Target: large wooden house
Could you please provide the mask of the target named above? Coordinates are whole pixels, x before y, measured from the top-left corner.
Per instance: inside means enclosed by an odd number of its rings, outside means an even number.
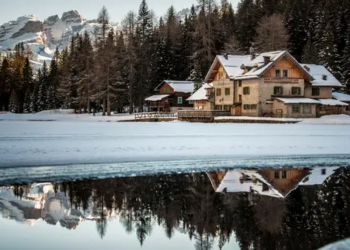
[[[150,111],[163,112],[175,112],[179,110],[188,109],[193,109],[193,101],[186,101],[191,95],[194,91],[194,82],[190,81],[181,81],[165,80],[155,88],[156,94],[145,99],[148,105]]]
[[[332,98],[332,89],[342,88],[342,84],[323,66],[318,65],[302,64],[298,62],[286,51],[276,51],[264,53],[257,55],[238,56],[232,55],[217,55],[205,79],[205,83],[211,83],[215,91],[215,110],[222,110],[231,111],[231,114],[237,116],[269,116],[299,118],[306,118],[319,117],[323,115],[334,114],[343,114],[349,104]]]

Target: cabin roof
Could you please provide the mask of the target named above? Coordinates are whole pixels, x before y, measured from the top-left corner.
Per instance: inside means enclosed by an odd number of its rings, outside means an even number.
[[[332,94],[334,99],[345,102],[350,102],[350,95],[345,94],[336,92],[332,92],[334,93]]]
[[[327,68],[322,65],[308,64],[300,64],[306,69],[307,69],[312,76],[314,80],[309,82],[313,85],[311,86],[320,87],[342,87],[342,84],[335,78],[333,74],[326,69]],[[326,79],[323,79],[323,76],[326,76]]]
[[[183,81],[169,80],[165,80],[155,88],[155,91],[159,91],[163,84],[167,83],[174,91],[175,92],[188,93],[192,93],[194,90],[194,82],[192,81]]]
[[[151,96],[145,99],[147,101],[158,101],[162,100],[167,97],[169,97],[169,95],[154,95],[152,96]]]
[[[207,89],[212,88],[212,84],[210,84],[204,83],[202,87],[198,90],[190,97],[186,100],[189,101],[195,101],[204,100],[208,100],[207,91]]]
[[[275,98],[278,100],[286,104],[320,104],[320,102],[316,100],[308,98]]]

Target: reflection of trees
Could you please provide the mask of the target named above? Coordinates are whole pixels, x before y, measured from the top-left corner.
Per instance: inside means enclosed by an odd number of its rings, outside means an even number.
[[[163,228],[166,236],[171,239],[176,232],[186,233],[194,242],[195,249],[207,250],[212,249],[216,239],[220,249],[226,244],[234,233],[241,249],[316,249],[330,242],[350,236],[349,220],[350,216],[350,170],[343,168],[337,171],[329,181],[321,186],[301,187],[291,193],[285,200],[251,194],[221,194],[215,193],[206,175],[202,174],[169,175],[119,178],[106,180],[83,181],[59,184],[57,190],[64,191],[69,197],[71,207],[76,208],[95,218],[97,230],[102,239],[106,234],[108,219],[113,213],[117,215],[126,232],[134,234],[142,245],[152,233],[152,225],[156,223]],[[15,192],[20,196],[22,192],[19,186]],[[21,188],[25,194],[25,188]]]

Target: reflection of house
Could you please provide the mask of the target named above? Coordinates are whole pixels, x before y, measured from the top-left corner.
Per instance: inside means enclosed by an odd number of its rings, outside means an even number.
[[[178,110],[189,108],[192,108],[193,106],[192,102],[185,101],[190,97],[194,90],[194,82],[190,81],[179,81],[165,80],[153,90],[158,93],[145,99],[148,103],[150,111],[167,112],[171,112],[169,111],[175,112]]]
[[[261,195],[279,198],[285,198],[300,185],[311,185],[322,184],[326,178],[333,174],[337,168],[330,167],[332,168],[317,168],[313,169],[309,168],[271,169],[249,170],[238,170],[220,171],[210,172],[207,174],[215,191],[222,193],[255,193]]]
[[[215,91],[215,110],[222,110],[231,111],[232,115],[238,116],[242,115],[247,116],[274,116],[293,117],[297,118],[302,117],[306,118],[320,116],[327,114],[335,114],[344,113],[348,104],[343,102],[332,99],[332,89],[342,87],[342,84],[323,66],[298,63],[287,51],[277,51],[273,52],[268,52],[257,55],[240,56],[232,55],[217,56],[214,61],[204,81],[212,84]]]

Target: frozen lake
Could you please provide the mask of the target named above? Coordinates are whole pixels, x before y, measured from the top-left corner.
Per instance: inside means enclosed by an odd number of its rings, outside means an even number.
[[[81,122],[65,121],[55,122],[11,121],[0,121],[0,166],[3,178],[23,178],[33,176],[37,178],[48,176],[64,177],[68,175],[74,175],[78,177],[98,177],[111,175],[149,173],[161,171],[183,171],[227,167],[257,166],[261,167],[268,166],[323,164],[350,164],[350,125],[276,124],[208,124],[175,122],[153,123],[133,123]],[[39,172],[36,168],[27,167],[41,167]]]

